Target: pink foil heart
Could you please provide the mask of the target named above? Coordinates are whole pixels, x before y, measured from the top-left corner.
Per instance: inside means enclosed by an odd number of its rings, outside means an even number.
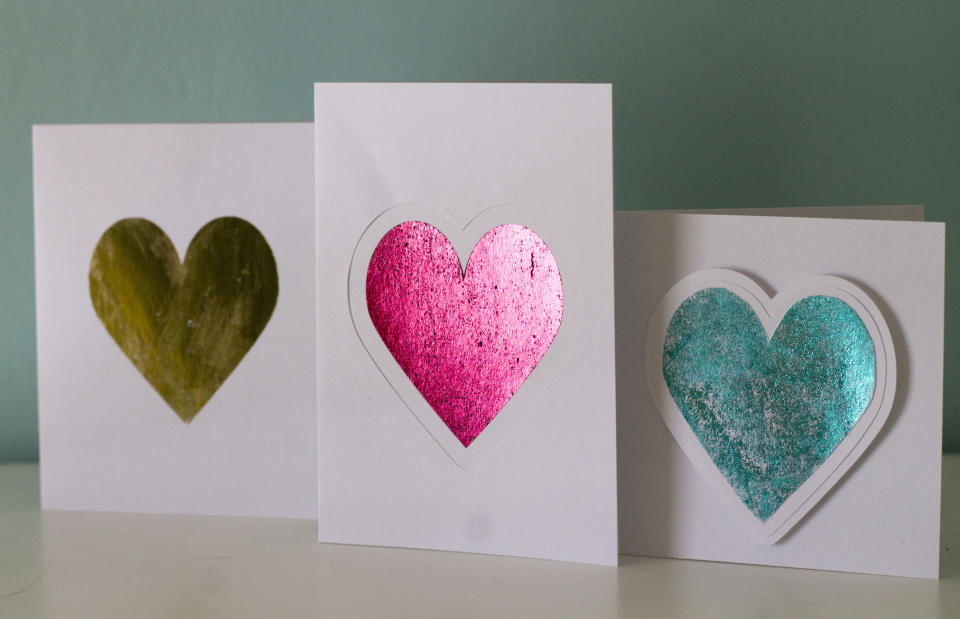
[[[375,248],[367,271],[366,298],[369,314],[378,333],[397,362],[428,403],[465,447],[469,446],[511,399],[549,348],[559,328],[563,312],[563,287],[557,264],[547,244],[529,228],[513,224],[500,225],[487,232],[476,244],[463,271],[455,248],[439,230],[421,221],[406,221],[389,230]]]

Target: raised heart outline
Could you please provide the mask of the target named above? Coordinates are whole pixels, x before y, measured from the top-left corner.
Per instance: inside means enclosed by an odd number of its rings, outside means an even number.
[[[524,418],[524,411],[532,412],[534,402],[562,364],[579,332],[580,313],[579,283],[571,269],[564,270],[564,264],[573,264],[561,234],[547,217],[538,216],[534,209],[510,205],[497,205],[483,210],[469,218],[457,212],[419,204],[402,204],[387,209],[375,218],[362,233],[354,249],[347,278],[347,296],[352,323],[363,346],[380,372],[405,406],[449,457],[464,470],[476,470],[501,445],[511,428]],[[545,241],[553,254],[559,268],[564,288],[564,313],[560,327],[549,348],[512,398],[468,447],[464,447],[409,379],[380,337],[369,315],[366,302],[366,275],[373,252],[384,235],[397,224],[412,220],[423,221],[438,229],[449,240],[464,266],[477,242],[492,228],[506,224],[517,224],[530,228]]]
[[[645,355],[646,377],[653,402],[672,435],[693,465],[758,543],[774,544],[795,527],[848,471],[871,445],[890,415],[896,388],[896,358],[890,331],[879,309],[866,292],[846,279],[825,275],[813,276],[784,288],[772,298],[752,279],[732,269],[710,269],[696,272],[680,280],[665,295],[653,312],[647,332]],[[829,456],[797,490],[765,521],[760,520],[747,508],[726,480],[687,423],[669,391],[662,372],[663,345],[670,320],[682,302],[696,292],[708,288],[724,288],[739,296],[751,307],[760,321],[769,340],[787,311],[802,298],[814,295],[835,297],[852,308],[864,324],[874,345],[876,378],[872,398],[855,425]]]

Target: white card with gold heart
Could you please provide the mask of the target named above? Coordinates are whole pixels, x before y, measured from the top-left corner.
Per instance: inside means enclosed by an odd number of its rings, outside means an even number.
[[[34,166],[41,497],[45,509],[291,517],[309,518],[315,516],[315,325],[312,145],[311,123],[45,126],[34,127]]]

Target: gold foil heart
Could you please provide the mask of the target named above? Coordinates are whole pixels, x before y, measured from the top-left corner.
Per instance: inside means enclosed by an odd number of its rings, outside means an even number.
[[[232,216],[211,220],[193,237],[182,264],[171,241],[159,227],[145,219],[131,218],[118,221],[102,235],[93,253],[89,274],[90,295],[97,315],[128,358],[184,422],[190,422],[234,370],[268,323],[277,302],[278,274],[272,250],[260,232],[249,222]]]

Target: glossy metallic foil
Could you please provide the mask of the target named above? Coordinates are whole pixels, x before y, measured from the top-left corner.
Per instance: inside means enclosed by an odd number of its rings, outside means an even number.
[[[454,247],[440,231],[425,222],[407,221],[389,230],[378,244],[370,260],[366,282],[366,297],[369,314],[382,340],[416,388],[464,446],[469,446],[517,391],[550,346],[560,326],[563,312],[563,288],[558,267],[548,246],[537,234],[524,226],[509,224],[493,228],[477,242],[463,271]]]
[[[681,304],[671,319],[664,342],[663,373],[669,391],[695,435],[746,506],[764,522],[818,468],[850,431],[871,401],[875,382],[875,351],[869,333],[853,309],[835,297],[813,295],[802,299],[788,310],[769,341],[752,308],[737,295],[723,288],[707,288],[692,295]]]
[[[93,253],[89,273],[90,296],[97,315],[123,352],[185,423],[192,420],[238,364],[266,326],[277,302],[278,274],[272,250],[258,230],[247,221],[230,216],[210,221],[195,234],[182,264],[172,243],[163,231],[147,219],[133,218],[120,220],[103,233]]]

